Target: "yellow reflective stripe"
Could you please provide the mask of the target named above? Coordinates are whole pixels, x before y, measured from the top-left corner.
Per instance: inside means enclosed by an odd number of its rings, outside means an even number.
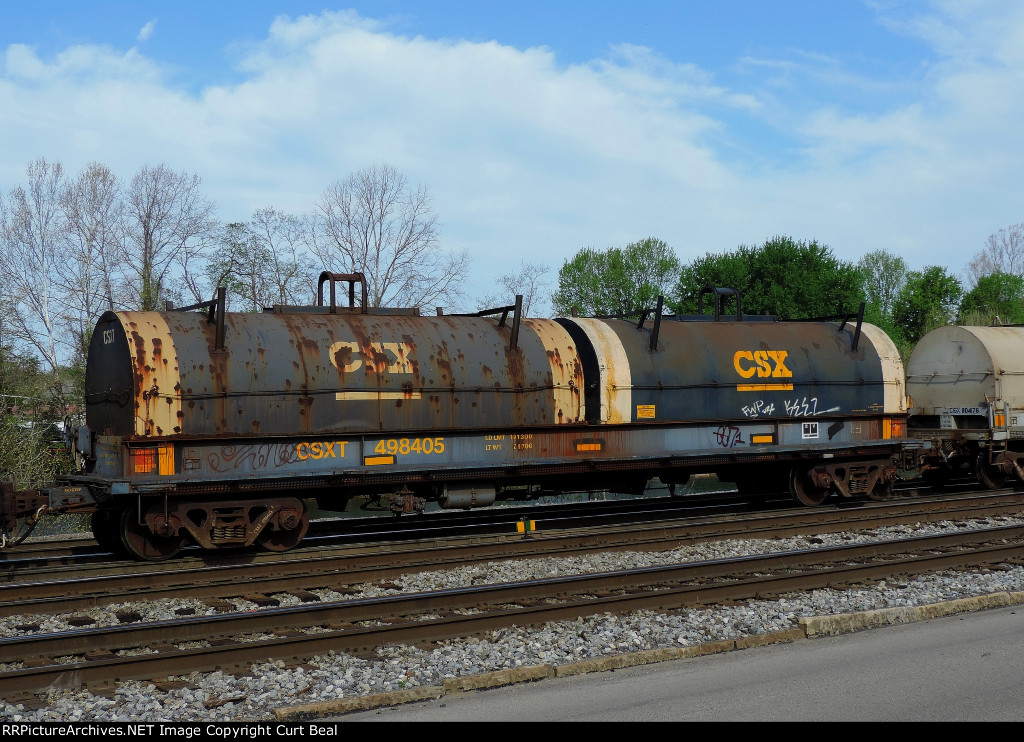
[[[162,444],[158,446],[158,475],[175,475],[174,450],[173,444]]]

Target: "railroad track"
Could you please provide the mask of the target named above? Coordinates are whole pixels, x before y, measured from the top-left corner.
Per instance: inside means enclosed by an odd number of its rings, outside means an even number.
[[[528,626],[608,612],[625,612],[647,609],[660,611],[755,598],[764,599],[818,588],[844,586],[956,568],[994,567],[1024,561],[1024,525],[1011,525],[946,534],[606,572],[430,592],[315,603],[243,613],[186,617],[175,620],[0,639],[0,694],[8,698],[52,686],[101,686],[114,680],[165,678],[197,671],[245,670],[253,663],[277,659],[297,663],[330,650],[357,653],[387,644],[428,644],[458,636],[477,635],[508,626]]]
[[[866,503],[856,508],[795,509],[770,513],[680,519],[568,530],[541,531],[529,538],[508,535],[451,539],[436,543],[418,541],[326,548],[282,555],[262,555],[264,559],[223,564],[149,565],[126,572],[122,563],[34,572],[33,578],[0,584],[0,617],[69,613],[132,600],[155,600],[188,597],[215,602],[224,611],[228,599],[245,599],[251,603],[280,604],[272,595],[285,593],[310,602],[315,590],[344,590],[360,584],[393,580],[405,574],[512,559],[536,558],[614,550],[663,551],[699,541],[735,538],[780,538],[810,531],[824,533],[910,523],[973,518],[1024,511],[1024,491]]]
[[[618,519],[666,518],[785,509],[793,508],[792,496],[788,493],[764,492],[757,494],[742,494],[724,488],[672,497],[636,497],[561,504],[529,504],[479,510],[431,513],[397,519],[381,515],[374,517],[331,518],[311,521],[309,533],[301,546],[289,552],[291,556],[330,547],[375,540],[419,540],[508,532],[521,519],[541,519],[548,525],[558,522],[566,527],[578,527],[590,521],[597,525]],[[86,534],[75,534],[68,537],[26,541],[14,551],[0,551],[0,577],[11,580],[34,571],[83,565],[103,565],[111,562],[111,555]],[[195,556],[196,549],[184,549],[180,558],[166,566],[173,567],[182,563],[230,563],[234,561],[272,561],[281,557],[280,553],[265,552],[254,547],[242,552]],[[933,489],[916,480],[897,486],[896,497],[900,499],[936,496]],[[977,488],[976,480],[951,481],[940,497],[969,493]],[[123,569],[154,568],[154,563],[142,564],[132,561],[117,560]],[[857,506],[858,502],[843,502],[836,499],[831,507]]]
[[[399,518],[384,515],[314,520],[301,546],[286,553],[291,556],[323,548],[369,541],[424,539],[515,532],[515,523],[521,519],[543,518],[546,522],[565,521],[574,526],[584,525],[588,520],[598,523],[616,519],[674,517],[786,506],[791,508],[792,500],[788,495],[752,500],[750,496],[727,490],[673,497],[654,497],[602,500],[561,504],[511,506],[469,511],[436,512]],[[76,534],[67,537],[24,542],[15,551],[0,551],[0,574],[11,580],[33,570],[92,564],[102,565],[113,560],[110,552],[100,547],[90,535]],[[282,555],[253,547],[242,551],[198,555],[198,549],[188,547],[170,565],[186,562],[221,563],[243,560],[270,561]],[[156,564],[116,559],[127,568]]]

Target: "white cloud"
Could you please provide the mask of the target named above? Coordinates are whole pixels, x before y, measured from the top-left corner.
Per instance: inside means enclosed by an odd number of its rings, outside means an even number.
[[[146,23],[139,32],[137,36],[137,41],[145,41],[149,39],[154,31],[156,24],[156,20],[154,19]]]
[[[580,247],[620,245],[650,235],[669,241],[684,260],[785,234],[825,242],[847,260],[879,247],[903,252],[912,266],[941,263],[957,272],[990,232],[1022,220],[1019,184],[1024,71],[1015,50],[1024,22],[1012,7],[996,19],[979,8],[964,18],[940,5],[927,17],[883,22],[935,45],[939,57],[909,79],[875,79],[844,70],[841,61],[805,55],[784,64],[764,56],[748,68],[765,68],[745,89],[730,89],[711,72],[645,47],[619,45],[608,58],[567,67],[547,48],[517,49],[503,44],[402,37],[352,11],[274,20],[264,40],[244,46],[236,71],[242,80],[189,94],[171,84],[172,74],[136,51],[120,53],[105,47],[77,46],[45,61],[27,46],[10,45],[0,57],[0,137],[19,146],[0,148],[0,190],[21,183],[26,162],[38,156],[61,160],[72,173],[91,160],[103,161],[126,179],[145,163],[198,173],[224,221],[244,219],[261,206],[308,212],[327,184],[371,163],[388,162],[433,193],[445,244],[474,253],[473,280],[483,285],[527,260],[557,268]],[[853,89],[887,95],[889,103],[869,112],[837,104],[836,98]],[[768,90],[769,75],[785,74],[786,87]]]

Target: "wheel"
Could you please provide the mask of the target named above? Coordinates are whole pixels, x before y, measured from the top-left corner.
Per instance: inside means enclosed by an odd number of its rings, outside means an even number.
[[[819,486],[810,479],[809,472],[795,466],[790,472],[789,483],[789,488],[792,495],[797,501],[804,505],[814,507],[822,505],[830,494],[830,488]]]
[[[978,480],[981,484],[989,489],[999,489],[1005,486],[1006,476],[1004,472],[998,467],[988,463],[985,453],[981,453],[978,457],[976,465],[976,473]]]
[[[287,523],[293,527],[274,530],[268,525],[258,534],[256,539],[260,546],[268,551],[283,552],[295,547],[304,537],[308,529],[309,518],[307,509],[303,506],[301,513],[298,518],[290,519],[294,522]]]
[[[91,529],[94,537],[100,547],[120,556],[129,556],[121,540],[120,530],[122,514],[119,510],[105,509],[95,511],[91,517]]]
[[[138,509],[134,505],[124,510],[121,519],[120,537],[122,544],[130,556],[145,561],[163,561],[172,558],[178,554],[185,542],[185,536],[159,536],[151,532],[148,527],[139,524]]]

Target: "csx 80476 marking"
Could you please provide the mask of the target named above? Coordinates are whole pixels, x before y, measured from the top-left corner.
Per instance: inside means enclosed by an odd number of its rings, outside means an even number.
[[[382,439],[376,444],[374,451],[379,454],[399,454],[403,455],[411,453],[436,454],[445,453],[445,442],[443,436],[433,438],[422,438]]]

